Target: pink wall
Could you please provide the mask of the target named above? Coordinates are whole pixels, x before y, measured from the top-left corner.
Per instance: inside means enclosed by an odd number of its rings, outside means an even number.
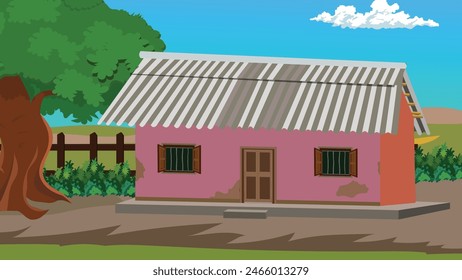
[[[351,202],[379,202],[380,198],[378,165],[380,158],[380,135],[363,133],[335,133],[264,130],[218,128],[210,130],[206,128],[200,129],[192,128],[136,127],[136,158],[144,167],[144,176],[136,181],[136,196],[140,198],[191,198],[200,199],[217,198],[216,192],[228,193],[240,178],[240,147],[269,147],[276,148],[275,166],[276,174],[276,187],[275,196],[277,200]],[[202,146],[202,174],[183,174],[157,173],[157,144],[166,144],[177,143],[197,144]],[[314,177],[314,147],[330,147],[350,147],[358,149],[358,177]],[[337,196],[337,192],[340,186],[349,184],[353,181],[365,185],[368,189],[366,193],[359,193],[353,197]],[[240,200],[240,193],[226,197]]]

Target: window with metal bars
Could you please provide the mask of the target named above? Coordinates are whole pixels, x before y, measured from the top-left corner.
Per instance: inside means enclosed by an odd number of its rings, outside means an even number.
[[[158,172],[186,173],[201,173],[201,146],[187,145],[158,145]]]
[[[358,171],[357,155],[358,153],[357,149],[353,150],[348,148],[314,148],[315,158],[315,176],[353,176],[357,177]]]

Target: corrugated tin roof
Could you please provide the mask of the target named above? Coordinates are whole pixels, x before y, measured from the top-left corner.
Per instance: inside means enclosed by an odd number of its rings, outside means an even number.
[[[115,121],[119,125],[126,121],[132,126],[136,124],[156,126],[193,127],[199,128],[230,127],[299,130],[308,130],[383,133],[396,133],[398,126],[400,95],[403,91],[403,80],[406,64],[397,63],[313,60],[303,59],[184,54],[141,52],[142,61],[98,123],[110,124]],[[419,128],[418,132],[428,132],[426,125]],[[422,117],[421,122],[426,123]]]

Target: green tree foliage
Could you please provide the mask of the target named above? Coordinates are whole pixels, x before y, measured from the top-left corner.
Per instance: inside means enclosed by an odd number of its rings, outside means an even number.
[[[152,29],[140,15],[131,15],[124,11],[111,9],[101,0],[1,0],[0,5],[0,77],[8,75],[20,75],[31,97],[45,90],[52,90],[55,95],[45,99],[41,110],[42,114],[52,114],[56,109],[60,109],[66,117],[73,113],[76,122],[87,122],[99,111],[104,111],[113,99],[129,76],[140,62],[139,51],[163,51],[165,46],[158,32]]]

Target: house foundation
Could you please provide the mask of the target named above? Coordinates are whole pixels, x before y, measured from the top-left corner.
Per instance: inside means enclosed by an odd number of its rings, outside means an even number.
[[[420,202],[383,206],[334,205],[304,204],[282,204],[260,203],[234,203],[200,202],[160,201],[148,201],[132,199],[116,204],[116,213],[130,213],[188,215],[218,215],[227,218],[255,218],[260,219],[270,217],[306,217],[329,218],[350,218],[373,219],[402,219],[416,216],[450,209],[450,203],[446,202]]]

